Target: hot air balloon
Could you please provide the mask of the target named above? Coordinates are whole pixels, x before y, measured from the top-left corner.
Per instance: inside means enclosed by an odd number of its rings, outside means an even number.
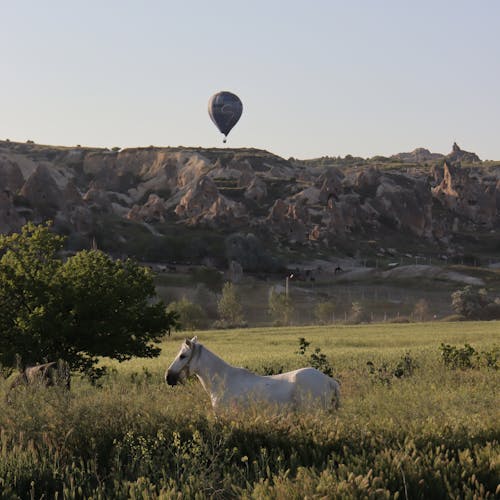
[[[229,133],[238,121],[241,116],[243,108],[241,100],[233,93],[226,91],[222,91],[213,95],[210,99],[208,105],[208,112],[210,117],[221,133],[225,135],[223,142],[225,143]]]

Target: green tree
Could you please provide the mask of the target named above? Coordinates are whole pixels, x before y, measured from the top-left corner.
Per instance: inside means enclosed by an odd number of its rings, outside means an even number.
[[[50,223],[37,226],[29,222],[18,234],[0,235],[0,353],[0,363],[4,366],[16,366],[16,356],[20,356],[24,365],[59,359],[67,360],[72,370],[78,370],[92,377],[98,377],[102,370],[95,369],[99,356],[105,356],[122,361],[134,356],[155,357],[161,350],[155,345],[169,328],[176,324],[176,314],[167,312],[163,304],[155,299],[156,295],[151,271],[130,260],[114,260],[100,251],[81,251],[64,261],[59,255],[65,239],[50,231]]]
[[[335,303],[332,301],[326,301],[317,303],[314,310],[314,314],[317,320],[321,324],[327,324],[332,323],[334,319],[335,308]]]
[[[491,302],[487,297],[487,293],[485,289],[476,289],[470,285],[469,285],[464,288],[453,292],[451,296],[452,300],[452,307],[454,311],[468,319],[481,319],[484,308]]]
[[[222,288],[222,294],[217,305],[219,315],[222,321],[229,326],[239,326],[243,324],[243,309],[235,288],[233,284],[227,281]]]
[[[276,292],[272,288],[269,298],[269,312],[275,323],[281,325],[289,325],[291,321],[291,317],[293,312],[293,305],[291,300],[289,296],[285,293],[280,293]]]
[[[167,312],[175,312],[178,316],[179,325],[182,329],[189,330],[193,330],[205,327],[207,322],[207,315],[201,306],[192,302],[185,297],[180,300],[176,301],[170,303],[167,308]]]

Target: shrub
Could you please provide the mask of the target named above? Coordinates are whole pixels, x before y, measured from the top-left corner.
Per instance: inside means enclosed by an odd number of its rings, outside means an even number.
[[[333,301],[324,301],[326,302],[321,302],[317,304],[314,310],[314,314],[317,320],[321,324],[326,324],[334,322],[335,304]]]
[[[276,326],[289,325],[291,321],[291,317],[293,310],[293,305],[290,297],[283,293],[276,292],[272,288],[269,298],[269,313],[274,321]]]
[[[453,369],[469,369],[477,366],[477,361],[480,354],[469,344],[464,344],[464,348],[457,348],[456,346],[452,346],[448,344],[441,343],[440,347],[441,357],[446,367]]]
[[[189,330],[193,330],[203,328],[207,326],[207,317],[205,312],[202,307],[189,301],[185,296],[181,300],[172,302],[168,305],[167,310],[168,313],[174,312],[178,314],[178,318],[180,329]]]
[[[439,350],[441,353],[441,358],[445,366],[451,369],[468,369],[479,368],[483,365],[488,368],[496,370],[498,369],[498,359],[500,355],[500,350],[496,345],[492,350],[479,352],[472,346],[466,343],[462,349],[448,344],[441,343]]]
[[[321,352],[321,348],[316,347],[313,353],[309,357],[309,362],[312,367],[318,370],[331,377],[333,377],[333,368],[330,362],[325,354]],[[301,356],[305,356],[307,350],[310,344],[305,338],[301,337],[299,340],[299,348],[297,354]]]
[[[371,361],[367,362],[369,373],[373,381],[389,386],[392,382],[394,378],[406,378],[412,376],[415,370],[418,366],[416,362],[412,357],[408,351],[401,358],[395,366],[390,366],[388,362],[382,362],[378,367]]]
[[[222,295],[218,302],[218,310],[221,321],[225,323],[230,327],[242,326],[244,323],[242,306],[239,298],[237,295],[235,287],[232,283],[226,282],[223,287],[222,291]]]
[[[460,290],[457,290],[451,294],[451,305],[454,311],[459,314],[468,319],[481,319],[483,314],[483,309],[491,302],[488,298],[487,291],[483,288],[479,290],[470,285]]]
[[[482,359],[486,367],[496,370],[499,368],[498,363],[500,356],[500,347],[496,346],[489,351],[484,351],[480,354],[482,354]]]

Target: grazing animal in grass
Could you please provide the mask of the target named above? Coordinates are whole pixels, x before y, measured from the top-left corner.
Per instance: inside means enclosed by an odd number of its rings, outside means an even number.
[[[232,366],[213,353],[203,345],[195,337],[184,341],[178,354],[165,373],[165,381],[172,386],[184,380],[192,374],[196,375],[210,397],[212,405],[215,411],[237,407],[243,407],[253,404],[263,404],[279,408],[283,407],[295,410],[307,410],[315,405],[328,410],[338,408],[340,401],[340,390],[339,383],[334,379],[311,367],[298,369],[290,372],[268,376],[260,376],[245,369]]]
[[[69,365],[63,361],[56,362],[51,362],[43,364],[26,367],[22,372],[17,375],[11,384],[7,394],[7,403],[11,402],[12,391],[21,386],[33,386],[38,385],[42,387],[59,386],[64,387],[69,390],[70,388],[70,374]]]

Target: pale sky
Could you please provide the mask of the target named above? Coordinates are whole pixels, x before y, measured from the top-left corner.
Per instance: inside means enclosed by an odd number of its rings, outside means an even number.
[[[308,158],[351,154],[366,157],[391,154],[425,146],[433,152],[448,153],[453,142],[485,159],[500,159],[500,0],[342,0],[175,0],[29,0],[0,0],[0,139],[72,146],[188,146],[223,147],[222,137],[207,115],[207,103],[213,93],[226,89],[240,96],[244,107],[242,117],[229,136],[227,146],[262,148],[284,157]]]

